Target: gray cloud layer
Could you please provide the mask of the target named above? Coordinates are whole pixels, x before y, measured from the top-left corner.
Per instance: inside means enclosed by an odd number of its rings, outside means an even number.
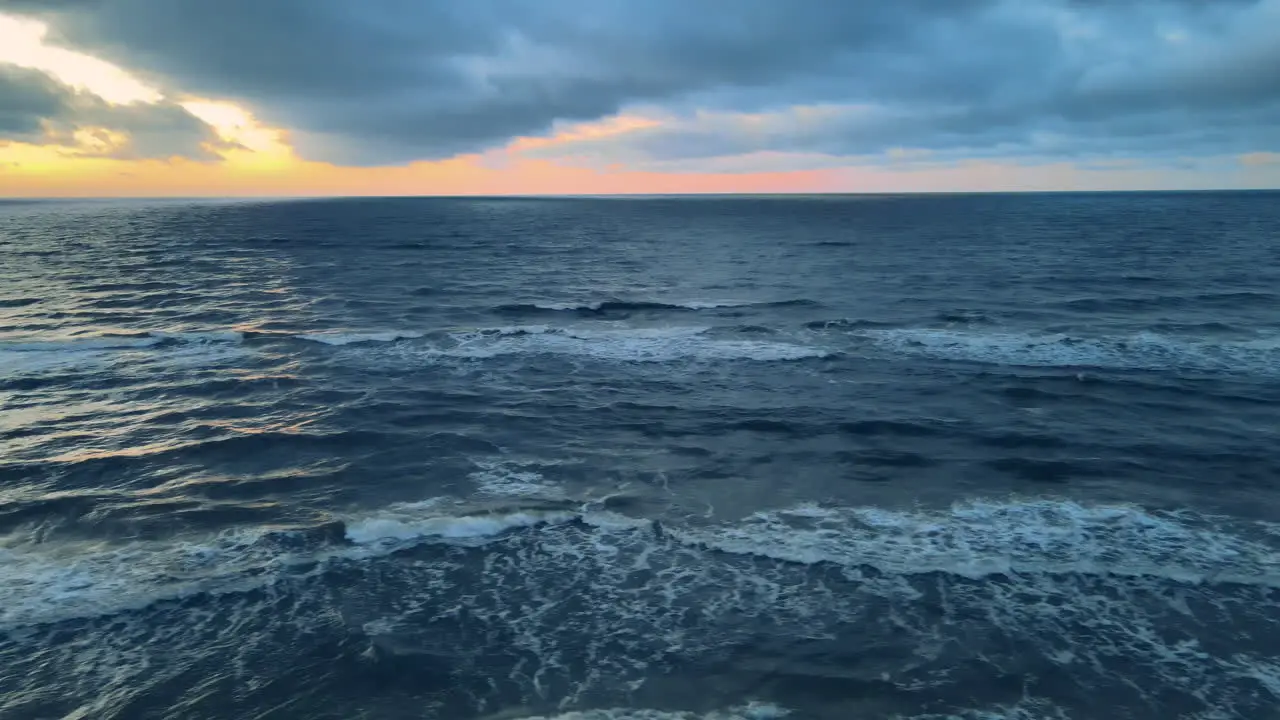
[[[899,0],[895,2],[799,2],[791,0],[545,0],[365,0],[57,0],[15,0],[9,7],[45,15],[64,42],[140,71],[162,86],[246,102],[269,122],[293,129],[303,155],[339,162],[373,164],[441,157],[498,145],[515,135],[540,133],[559,120],[589,120],[637,106],[660,106],[678,116],[669,127],[568,149],[603,161],[659,162],[768,150],[863,156],[902,146],[973,156],[1045,154],[1078,156],[1203,154],[1280,150],[1280,0]],[[801,122],[784,111],[794,104],[836,106],[817,120]],[[749,126],[724,113],[764,113],[764,125]],[[716,110],[707,118],[689,115],[695,107]]]
[[[217,144],[218,140],[209,127],[180,107],[169,103],[113,106],[92,95],[79,92],[38,71],[0,64],[0,142],[9,141],[57,144],[75,148],[74,134],[78,129],[102,128],[124,134],[130,139],[123,146],[111,147],[96,154],[124,159],[185,157],[194,158],[213,158],[204,144]],[[95,154],[91,149],[77,148],[83,154]]]

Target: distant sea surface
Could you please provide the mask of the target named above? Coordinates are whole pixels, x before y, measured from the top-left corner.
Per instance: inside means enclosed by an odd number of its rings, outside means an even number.
[[[803,719],[1252,720],[1280,719],[1280,193],[252,201],[0,202],[0,718],[746,720]]]

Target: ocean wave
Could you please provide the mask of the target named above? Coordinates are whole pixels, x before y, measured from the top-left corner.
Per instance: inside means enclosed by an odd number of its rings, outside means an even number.
[[[778,341],[720,339],[711,335],[709,327],[674,327],[591,330],[579,328],[550,328],[543,326],[518,326],[507,328],[485,329],[452,333],[453,346],[434,350],[440,355],[453,358],[480,359],[519,354],[554,354],[624,362],[656,363],[686,360],[719,361],[792,361],[830,357],[832,352],[822,348]]]
[[[129,353],[153,350],[165,350],[170,361],[187,365],[198,365],[204,362],[224,359],[227,355],[226,348],[243,342],[244,334],[236,331],[178,332],[162,332],[154,331],[52,339],[12,339],[0,342],[0,371],[16,375],[27,375],[47,372],[76,370],[89,366],[108,364],[125,359]]]
[[[726,339],[716,336],[714,328],[703,326],[679,326],[596,329],[542,325],[513,325],[507,326],[455,329],[433,337],[430,342],[405,345],[383,353],[366,354],[361,357],[427,362],[444,359],[479,360],[515,355],[544,354],[623,362],[656,363],[686,360],[723,361],[790,361],[828,357],[834,353],[827,349],[781,341]],[[391,344],[414,336],[408,333],[389,333],[384,336],[360,335],[358,340],[328,343],[336,345]]]
[[[469,479],[476,485],[478,495],[494,497],[525,497],[558,498],[563,497],[563,490],[558,486],[550,482],[541,474],[520,463],[504,462],[476,461],[477,470],[469,475]]]
[[[1219,291],[1181,295],[1166,294],[1122,297],[1093,297],[1079,298],[1053,303],[1054,307],[1083,312],[1136,312],[1191,307],[1218,307],[1235,310],[1245,307],[1260,305],[1273,306],[1280,301],[1280,296],[1272,292],[1258,291]]]
[[[883,576],[905,578],[935,573],[969,580],[1047,576],[1151,578],[1193,586],[1227,584],[1280,590],[1280,560],[1274,527],[1182,512],[1151,511],[1135,506],[1091,506],[1063,500],[975,501],[936,511],[806,505],[757,513],[741,521],[699,527],[631,516],[602,501],[514,498],[504,505],[465,503],[451,497],[389,505],[299,530],[262,529],[225,532],[211,537],[123,542],[55,541],[30,542],[12,534],[0,544],[0,629],[112,614],[201,593],[219,594],[253,589],[301,568],[311,572],[331,560],[365,561],[433,542],[481,549],[513,533],[540,533],[536,542],[545,548],[568,542],[562,551],[571,555],[629,547],[640,556],[704,553],[702,562],[715,566],[715,555],[756,557],[797,566],[830,566],[845,569],[857,580],[865,567]]]
[[[518,508],[505,512],[453,515],[436,513],[442,501],[435,499],[422,502],[394,505],[364,517],[348,522],[346,526],[346,539],[357,545],[372,545],[395,546],[408,542],[432,539],[455,540],[471,540],[492,538],[514,529],[566,523],[583,518],[581,512],[559,508]]]
[[[40,303],[43,298],[25,297],[13,297],[9,298],[0,298],[0,308],[15,308],[24,307]]]
[[[986,333],[961,330],[908,328],[867,331],[862,335],[877,344],[895,351],[944,359],[1011,365],[1046,367],[1087,367],[1138,370],[1182,370],[1220,372],[1269,373],[1280,372],[1280,338],[1259,338],[1251,340],[1216,340],[1192,339],[1147,333],[1124,336],[1093,337],[1062,334],[1045,335],[1029,333]]]
[[[622,314],[636,312],[690,312],[706,310],[755,307],[766,308],[791,307],[810,307],[819,305],[815,301],[804,299],[779,301],[698,301],[672,302],[607,300],[577,303],[571,302],[564,303],[550,302],[507,304],[492,308],[492,312],[504,315],[531,315],[553,313],[571,313],[591,316],[607,314]]]
[[[1038,574],[1068,574],[1154,577],[1185,583],[1230,583],[1280,588],[1280,550],[1261,540],[1266,526],[1251,526],[1256,539],[1223,531],[1220,519],[1184,512],[1158,512],[1124,505],[1092,506],[1061,500],[1032,500],[1020,502],[974,501],[939,511],[901,511],[878,508],[832,508],[809,504],[786,510],[757,513],[738,525],[705,529],[668,531],[685,543],[721,552],[756,556],[803,564],[828,563],[841,566],[868,566],[893,575],[944,573],[976,580],[993,575]],[[795,517],[815,521],[807,526],[794,523]]]
[[[514,716],[507,714],[482,717],[477,720],[775,720],[792,716],[793,710],[768,702],[753,701],[725,710],[715,710],[707,713],[675,710],[660,710],[641,708],[616,708],[573,711],[551,716]],[[1011,705],[979,709],[965,709],[947,713],[904,716],[895,715],[896,720],[1067,720],[1068,716],[1061,710],[1042,700],[1030,698]]]
[[[238,331],[172,332],[149,331],[149,332],[106,334],[84,337],[72,337],[53,339],[33,339],[0,341],[0,353],[73,353],[109,350],[131,350],[169,344],[235,343],[243,340],[244,334]]]
[[[805,323],[804,328],[812,330],[857,330],[888,327],[890,323],[861,319],[837,318],[835,319],[810,321]]]
[[[597,709],[580,711],[573,711],[552,716],[539,715],[535,716],[520,716],[511,720],[775,720],[787,717],[792,714],[790,710],[771,703],[753,701],[744,705],[724,710],[717,710],[706,713],[630,708]]]
[[[0,343],[0,352],[9,353],[68,353],[145,348],[157,345],[165,341],[165,338],[145,333],[135,335],[105,336],[51,340],[8,341]]]
[[[831,350],[791,342],[718,338],[714,328],[681,326],[595,329],[551,326],[543,324],[469,328],[430,333],[408,330],[368,332],[324,331],[297,334],[232,331],[183,332],[151,332],[117,336],[0,342],[0,370],[17,375],[74,369],[121,360],[123,352],[164,351],[164,361],[198,367],[202,361],[221,361],[247,341],[292,339],[342,349],[365,351],[371,346],[392,346],[408,341],[429,339],[390,351],[398,357],[428,362],[443,359],[479,360],[519,354],[552,354],[625,362],[669,362],[683,360],[794,361],[832,356]],[[736,335],[771,334],[766,327],[733,328]]]
[[[302,340],[334,346],[343,346],[355,344],[396,342],[401,340],[416,339],[423,337],[424,333],[411,331],[394,331],[359,333],[335,332],[324,332],[300,334],[292,337]]]
[[[601,528],[648,526],[649,521],[633,521],[605,510],[588,511],[588,503],[523,498],[506,506],[466,505],[453,498],[437,497],[417,502],[401,503],[300,529],[248,528],[226,531],[211,535],[121,542],[41,539],[39,531],[29,538],[20,531],[0,539],[0,630],[142,609],[153,604],[204,594],[215,595],[246,591],[271,583],[294,570],[305,571],[333,560],[368,560],[426,542],[445,542],[466,545],[482,544],[515,530],[575,522],[590,522]]]

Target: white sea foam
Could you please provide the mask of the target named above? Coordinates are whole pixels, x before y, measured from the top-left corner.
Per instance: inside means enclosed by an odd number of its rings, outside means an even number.
[[[420,503],[394,505],[347,523],[346,538],[357,545],[384,544],[398,544],[410,541],[431,539],[435,538],[469,540],[493,537],[514,529],[569,522],[578,518],[580,514],[572,511],[531,509],[497,513],[471,514],[458,516],[434,512],[439,502],[432,501],[426,504]]]
[[[621,708],[575,711],[549,716],[517,716],[521,720],[776,720],[789,716],[791,711],[775,704],[754,701],[747,704],[725,710],[713,711],[705,714],[681,711],[666,711],[651,709]]]
[[[450,330],[435,341],[373,351],[420,359],[482,359],[523,354],[552,354],[622,362],[669,362],[683,360],[729,361],[791,361],[830,356],[829,350],[808,345],[774,341],[720,339],[703,326],[625,327],[614,325],[600,328],[562,327],[536,324]],[[119,353],[153,350],[177,357],[181,352],[198,361],[204,351],[222,353],[208,356],[216,360],[244,342],[244,333],[237,331],[197,331],[189,332],[155,332],[138,336],[9,341],[0,343],[0,371],[30,372],[114,361]],[[367,346],[388,346],[427,336],[421,331],[396,330],[372,332],[324,331],[294,335],[298,339],[363,352],[372,352]]]
[[[815,668],[894,683],[934,682],[917,674],[918,663],[938,663],[937,682],[949,682],[950,659],[1001,662],[1005,636],[1034,642],[1046,661],[1070,674],[1091,673],[1120,661],[1156,693],[1175,688],[1232,717],[1231,704],[1258,701],[1239,689],[1244,682],[1265,698],[1280,691],[1275,663],[1249,650],[1218,655],[1196,642],[1229,626],[1274,633],[1275,540],[1248,524],[1228,519],[1049,500],[968,503],[946,509],[909,511],[807,504],[706,527],[652,522],[615,513],[514,507],[500,512],[470,513],[455,499],[435,498],[371,510],[346,520],[346,543],[282,543],[268,535],[239,532],[191,542],[133,542],[118,546],[51,543],[9,546],[0,553],[0,629],[11,631],[35,623],[115,613],[168,598],[269,587],[272,604],[292,596],[288,576],[324,573],[329,560],[338,560],[348,574],[367,567],[372,584],[392,578],[400,590],[389,595],[371,587],[369,615],[353,602],[349,621],[389,648],[414,652],[415,643],[481,642],[488,632],[538,660],[499,682],[536,683],[541,675],[618,684],[650,678],[654,656],[694,657],[738,644],[772,652],[755,642],[764,628],[800,643],[831,643],[834,665]],[[550,718],[757,720],[780,716],[763,702],[708,714],[634,709],[584,710]],[[1064,717],[1051,704],[1026,701],[919,719],[1022,720]],[[912,661],[840,665],[838,647],[852,627],[864,642],[910,649]],[[427,554],[410,562],[372,565],[378,558],[424,543],[470,547],[483,566]],[[445,607],[465,613],[481,635],[440,638],[421,629]],[[577,661],[592,669],[588,679],[573,674]],[[532,598],[555,613],[530,612]],[[261,601],[237,595],[252,608]]]
[[[608,306],[624,309],[631,307],[653,309],[690,310],[700,310],[747,307],[769,303],[760,303],[736,300],[644,301],[627,302],[623,301],[607,300],[603,301],[571,302],[551,302],[541,301],[529,303],[528,307],[556,312],[585,311],[596,312]]]
[[[266,581],[290,566],[337,557],[368,559],[423,542],[480,544],[515,531],[554,532],[556,527],[579,520],[583,533],[598,535],[589,547],[605,548],[620,540],[648,548],[641,553],[664,552],[663,546],[759,557],[795,564],[829,564],[853,571],[865,566],[897,578],[937,572],[976,580],[993,574],[1145,577],[1187,584],[1224,583],[1280,589],[1280,557],[1272,537],[1250,524],[1186,513],[1160,513],[1129,506],[1089,506],[1067,501],[973,502],[938,511],[904,511],[873,508],[827,508],[814,505],[758,513],[738,523],[698,527],[665,524],[656,535],[653,521],[590,508],[531,507],[489,512],[464,511],[451,499],[435,498],[420,502],[396,504],[346,519],[346,545],[318,545],[285,552],[263,530],[225,533],[203,539],[135,541],[120,544],[72,542],[30,543],[13,537],[0,546],[0,628],[116,612],[198,592],[223,592]]]
[[[120,544],[85,542],[25,543],[11,537],[7,546],[0,546],[0,629],[138,609],[161,600],[179,598],[203,591],[233,590],[245,585],[242,571],[288,564],[292,559],[260,544],[264,533],[247,529],[196,540],[138,541]],[[251,585],[264,580],[248,580]]]
[[[563,489],[545,479],[540,473],[530,470],[524,464],[509,462],[482,462],[477,462],[478,470],[470,474],[469,478],[476,484],[478,494],[483,496],[504,497],[523,497],[558,498],[563,496]]]
[[[1218,525],[1226,520],[1185,513],[1152,512],[1133,506],[1089,506],[1061,500],[1030,500],[1022,502],[978,501],[956,505],[944,511],[901,511],[867,507],[817,510],[812,506],[756,514],[740,524],[702,529],[674,529],[669,532],[684,542],[722,552],[754,555],[803,564],[828,563],[846,566],[871,566],[883,572],[900,575],[940,572],[976,579],[995,574],[1030,573],[1075,573],[1093,575],[1152,576],[1186,583],[1225,582],[1280,588],[1280,550],[1261,540],[1261,529],[1248,526],[1260,536],[1256,539],[1223,531]],[[815,520],[805,527],[790,519],[793,515]]]
[[[935,714],[917,715],[906,718],[901,718],[897,720],[1070,720],[1070,716],[1062,709],[1047,701],[1035,698],[1022,700],[1015,704],[993,708],[979,709],[968,709],[946,714]]]
[[[826,349],[792,343],[717,339],[709,335],[707,327],[681,326],[603,329],[565,328],[548,328],[544,326],[520,326],[513,328],[457,332],[450,334],[455,345],[438,351],[440,355],[457,358],[480,359],[517,354],[555,354],[625,362],[669,362],[683,360],[725,361],[729,360],[766,361],[790,361],[824,357],[830,354]]]
[[[860,332],[881,346],[901,352],[949,359],[998,364],[1050,367],[1094,367],[1141,370],[1185,370],[1270,373],[1280,371],[1280,342],[1273,338],[1236,341],[1222,340],[1195,340],[1145,333],[1128,336],[1086,337],[1061,334],[995,333],[945,329],[881,329]]]

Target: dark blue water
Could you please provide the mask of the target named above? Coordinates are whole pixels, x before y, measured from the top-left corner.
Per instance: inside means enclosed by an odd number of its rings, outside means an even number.
[[[1280,718],[1280,194],[1236,194],[641,199],[407,199],[282,202],[10,202],[0,209],[0,718],[524,718],[671,720],[794,718],[1231,719]]]

